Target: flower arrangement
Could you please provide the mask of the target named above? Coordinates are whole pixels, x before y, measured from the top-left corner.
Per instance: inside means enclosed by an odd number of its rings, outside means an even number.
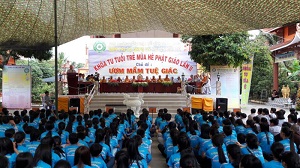
[[[136,81],[132,83],[132,86],[137,87],[139,86],[146,87],[148,86],[148,82],[138,82]]]
[[[113,86],[118,86],[119,84],[120,83],[116,80],[109,80],[108,83],[108,85]]]
[[[161,82],[163,86],[169,86],[173,85],[173,82],[171,81],[163,81]]]

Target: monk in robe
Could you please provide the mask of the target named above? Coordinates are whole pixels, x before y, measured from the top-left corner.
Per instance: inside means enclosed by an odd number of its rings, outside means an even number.
[[[100,83],[106,83],[107,82],[105,78],[105,76],[103,76],[103,77],[100,81]]]
[[[124,83],[130,83],[131,81],[128,77],[127,75],[124,81]]]
[[[158,81],[154,78],[156,77],[154,75],[151,80],[152,83],[156,83]]]
[[[122,81],[123,80],[119,77],[118,76],[117,80],[120,84]]]
[[[162,80],[161,76],[160,74],[158,80],[157,78],[157,83],[162,83],[163,82],[163,78]]]
[[[151,82],[151,81],[148,76],[146,76],[145,81],[145,82],[149,82],[147,83]]]
[[[131,82],[135,82],[136,80],[135,76],[133,76],[133,79],[132,77]]]
[[[168,76],[167,74],[163,81],[167,82],[171,81]]]

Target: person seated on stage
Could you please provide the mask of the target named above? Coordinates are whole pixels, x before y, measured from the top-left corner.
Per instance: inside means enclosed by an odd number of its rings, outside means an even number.
[[[149,82],[147,83],[151,82],[151,81],[148,76],[146,76],[145,81],[145,82]]]
[[[131,82],[135,82],[136,80],[135,76],[133,76],[133,79],[132,77]]]
[[[111,77],[110,75],[109,82],[112,82],[114,80],[112,75]]]
[[[277,91],[275,90],[273,90],[272,93],[271,101],[272,100],[276,99],[274,98],[279,98],[279,95]]]
[[[158,81],[154,78],[156,77],[154,75],[151,80],[152,83],[156,83]]]
[[[124,83],[130,83],[131,81],[128,77],[127,75],[124,81]]]
[[[188,82],[194,82],[194,76],[192,75],[191,74],[189,79],[188,77]]]
[[[159,83],[163,82],[163,79],[161,79],[161,75],[160,74],[158,80],[157,78],[157,83]]]
[[[95,81],[99,81],[100,74],[97,72],[95,72],[94,79]]]
[[[78,77],[78,81],[83,82],[85,81],[84,74],[80,73]]]
[[[175,83],[175,79],[172,75],[171,80],[174,84]]]
[[[140,73],[137,77],[137,81],[139,82],[143,82],[143,77]]]
[[[76,73],[75,69],[74,71],[74,66],[72,65],[70,65],[70,69],[67,70],[67,73]]]
[[[100,81],[100,83],[106,83],[107,82],[105,76],[103,76],[103,77]]]
[[[119,77],[118,76],[117,80],[120,84],[122,81],[123,80]]]
[[[168,76],[167,74],[163,81],[171,81]]]

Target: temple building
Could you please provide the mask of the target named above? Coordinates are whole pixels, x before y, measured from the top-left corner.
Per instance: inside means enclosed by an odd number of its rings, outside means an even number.
[[[300,25],[298,22],[297,24],[293,24],[282,27],[263,29],[261,30],[265,33],[268,33],[275,36],[276,41],[272,44],[270,44],[270,50],[272,53],[273,61],[274,59],[273,66],[273,89],[278,90],[279,86],[278,75],[278,63],[291,60],[298,59],[300,58]]]

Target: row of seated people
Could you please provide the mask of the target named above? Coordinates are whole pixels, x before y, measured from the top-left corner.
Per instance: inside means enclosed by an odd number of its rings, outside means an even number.
[[[188,163],[192,167],[232,168],[263,168],[281,168],[285,167],[292,168],[300,168],[300,163],[298,154],[300,142],[300,118],[297,119],[297,113],[292,109],[286,121],[284,117],[285,110],[275,111],[270,113],[268,109],[259,109],[256,115],[256,109],[251,109],[251,115],[248,116],[244,113],[217,112],[209,113],[199,110],[197,114],[192,116],[191,114],[178,109],[174,121],[167,111],[159,111],[158,116],[155,121],[158,133],[158,148],[166,159],[167,167],[174,168],[179,168]],[[284,122],[279,123],[279,120],[284,120]]]
[[[113,110],[104,113],[99,109],[83,115],[78,112],[74,111],[67,113],[63,112],[59,112],[57,117],[51,110],[31,111],[23,110],[20,115],[19,111],[14,111],[14,117],[5,110],[3,114],[0,118],[0,157],[1,167],[6,168],[30,168],[34,167],[39,168],[49,168],[53,167],[58,168],[91,168],[113,168],[111,167],[147,168],[152,159],[151,150],[151,140],[150,131],[152,119],[147,110],[143,110],[143,114],[138,119],[133,115],[133,111],[129,109],[127,113],[123,113],[116,115]]]
[[[127,76],[123,79],[120,78],[122,77],[114,78],[112,76],[109,78],[107,79],[104,75],[101,80],[100,78],[100,83],[116,82],[123,83],[141,82],[155,83],[168,82],[179,83],[181,82],[181,78],[180,77],[176,78],[172,77],[170,79],[168,75],[166,75],[163,79],[160,74],[156,80],[155,76],[153,76],[150,80],[148,76],[145,77],[145,80],[140,74],[136,79],[136,76],[132,76],[132,78],[130,78]],[[90,82],[99,81],[99,79],[98,77],[94,75],[89,75],[85,80],[83,74],[79,74],[78,82],[79,81],[81,81],[86,82],[86,81]]]

